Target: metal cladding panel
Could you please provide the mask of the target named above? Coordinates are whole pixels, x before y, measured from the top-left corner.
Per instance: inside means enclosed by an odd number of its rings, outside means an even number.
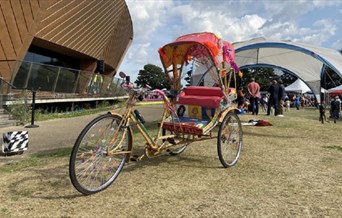
[[[40,15],[41,7],[51,1],[45,1],[45,3],[41,4],[42,0],[8,0],[4,1],[0,0],[0,5],[0,71],[3,77],[7,80],[9,79],[11,72],[11,68],[13,67],[15,59],[22,59],[26,53],[29,47],[34,35],[35,31],[35,21],[39,19]]]
[[[47,8],[44,13],[44,17],[39,25],[40,29],[36,32],[36,37],[62,46],[68,48],[96,59],[103,59],[107,64],[116,69],[133,35],[133,28],[128,9],[124,0],[99,0],[95,1],[91,0],[61,0]]]
[[[8,82],[11,76],[11,70],[16,60],[23,60],[29,47],[35,38],[47,45],[54,45],[50,48],[61,51],[69,50],[96,59],[102,59],[110,66],[116,70],[133,37],[133,28],[131,19],[125,0],[19,0],[0,0],[0,73]]]
[[[128,12],[123,14],[117,24],[115,28],[112,30],[110,38],[106,45],[102,55],[104,59],[109,61],[109,62],[114,64],[114,66],[118,66],[121,62],[123,55],[119,55],[126,53],[127,50],[130,45],[133,38],[133,28],[128,28],[126,27],[131,27],[132,25],[129,14]]]

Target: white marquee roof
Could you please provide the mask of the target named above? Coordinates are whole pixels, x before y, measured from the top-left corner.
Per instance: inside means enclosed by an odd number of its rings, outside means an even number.
[[[288,41],[266,39],[264,38],[256,38],[246,41],[233,43],[235,50],[235,60],[237,64],[241,69],[249,67],[262,66],[266,66],[278,68],[295,75],[304,81],[316,95],[317,99],[319,100],[321,74],[324,72],[325,66],[328,66],[342,77],[342,55],[336,50],[300,43]]]
[[[290,86],[285,87],[285,91],[292,92],[301,93],[305,93],[311,91],[309,87],[300,79],[297,79],[296,81],[289,85]]]

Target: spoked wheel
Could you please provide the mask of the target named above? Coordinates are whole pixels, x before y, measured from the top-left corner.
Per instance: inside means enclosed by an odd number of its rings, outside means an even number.
[[[239,158],[242,147],[242,128],[240,120],[238,116],[234,112],[230,112],[226,114],[226,115],[219,129],[217,141],[218,154],[220,161],[225,168],[232,166],[236,164]]]
[[[175,156],[180,154],[185,151],[187,147],[190,143],[184,143],[186,144],[175,145],[175,146],[170,148],[167,150],[170,155]],[[162,135],[165,136],[167,132],[166,131],[168,130],[164,129],[162,131]],[[164,139],[163,141],[165,141]]]
[[[85,195],[92,194],[103,190],[109,186],[118,176],[122,169],[132,149],[132,133],[130,129],[119,127],[121,117],[110,114],[106,114],[98,117],[93,120],[82,130],[75,143],[71,154],[69,166],[69,173],[72,184],[78,191]]]

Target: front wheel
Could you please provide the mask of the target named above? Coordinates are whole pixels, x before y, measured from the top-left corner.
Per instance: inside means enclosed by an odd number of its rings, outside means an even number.
[[[85,195],[93,194],[103,190],[109,186],[118,176],[122,169],[132,149],[132,133],[130,129],[120,126],[121,117],[116,115],[106,114],[98,117],[93,120],[82,130],[75,143],[71,154],[69,166],[69,173],[72,184],[78,191]]]
[[[236,164],[239,158],[242,147],[242,127],[241,122],[238,116],[233,112],[227,113],[220,126],[218,133],[217,142],[218,154],[220,161],[225,168],[230,167]]]

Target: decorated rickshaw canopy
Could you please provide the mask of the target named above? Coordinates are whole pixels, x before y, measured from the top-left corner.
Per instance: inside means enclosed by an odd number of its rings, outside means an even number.
[[[184,64],[187,65],[191,61],[195,65],[197,70],[195,70],[194,77],[198,79],[201,77],[200,74],[206,74],[216,70],[216,74],[218,68],[222,68],[222,63],[224,62],[230,65],[237,73],[239,69],[234,60],[234,49],[231,43],[225,41],[213,33],[207,32],[202,32],[200,33],[194,33],[181,36],[174,41],[165,45],[158,50],[164,69],[169,73],[173,69],[172,79],[177,79],[181,76],[175,70],[178,68],[182,68]]]
[[[240,68],[257,67],[257,66],[278,68],[284,71],[295,75],[305,82],[316,96],[317,100],[320,100],[320,86],[321,76],[327,66],[333,70],[341,76],[342,76],[342,56],[339,52],[335,50],[302,43],[280,40],[275,40],[263,38],[256,38],[246,41],[233,43],[235,50],[235,60]]]

